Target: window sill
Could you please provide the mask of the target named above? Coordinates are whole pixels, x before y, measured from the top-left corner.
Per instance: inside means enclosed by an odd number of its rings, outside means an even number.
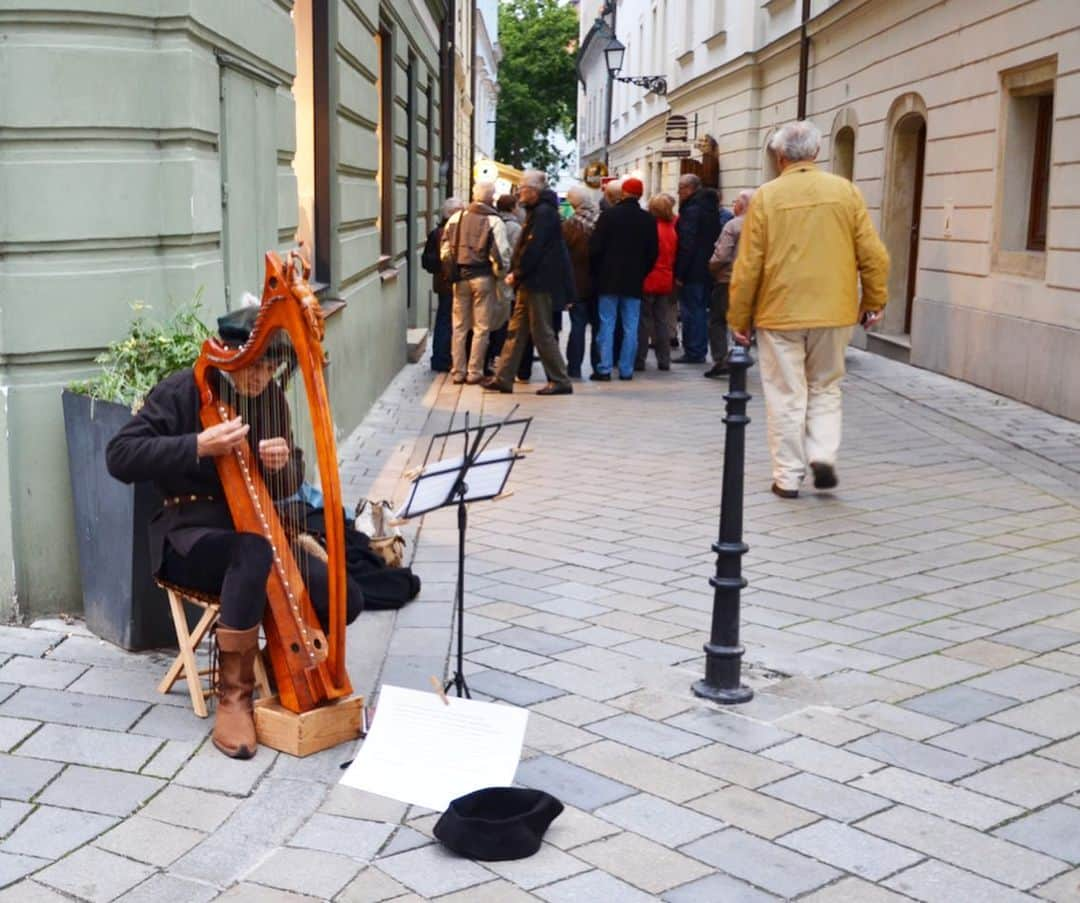
[[[377,266],[377,270],[382,283],[394,282],[398,277],[399,269],[393,264],[393,258],[387,255],[383,255],[378,259]]]
[[[710,37],[706,38],[704,42],[705,46],[711,50],[722,44],[726,43],[727,33],[726,29],[720,29]]]
[[[794,2],[794,0],[763,0],[761,7],[768,10],[772,14]]]
[[[676,57],[676,61],[679,65],[684,66],[692,62],[694,57],[694,50],[690,49]]]
[[[320,300],[320,307],[322,311],[324,319],[329,319],[333,316],[339,313],[347,306],[347,302],[339,298],[326,298]]]
[[[1014,275],[1030,279],[1045,280],[1046,270],[1046,252],[1002,250],[994,251],[992,262],[992,270],[998,273]]]

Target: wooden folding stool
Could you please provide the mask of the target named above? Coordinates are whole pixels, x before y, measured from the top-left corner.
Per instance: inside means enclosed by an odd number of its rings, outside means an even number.
[[[208,717],[206,699],[214,695],[218,688],[208,681],[204,686],[203,677],[212,678],[211,669],[199,669],[196,656],[199,646],[220,618],[220,602],[217,597],[160,580],[156,581],[167,593],[179,649],[178,655],[157,687],[159,693],[167,694],[181,677],[186,679],[194,712],[201,718]],[[272,693],[261,654],[255,657],[255,672],[256,688],[260,697],[269,698]],[[187,616],[184,606],[185,601],[201,609],[202,615],[193,629],[189,629]]]

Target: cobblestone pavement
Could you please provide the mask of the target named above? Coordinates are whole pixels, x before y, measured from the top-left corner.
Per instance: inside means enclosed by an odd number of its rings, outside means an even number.
[[[421,451],[414,438],[460,421],[463,411],[498,417],[516,402],[535,419],[529,442],[537,449],[515,471],[512,498],[472,510],[467,585],[468,680],[475,694],[528,707],[532,713],[518,782],[548,789],[568,804],[537,856],[517,862],[480,864],[452,857],[430,839],[436,815],[335,785],[347,748],[298,760],[263,749],[250,763],[227,762],[205,742],[209,724],[193,717],[180,690],[163,700],[153,690],[166,656],[123,654],[62,621],[0,630],[0,882],[0,901],[398,900],[525,901],[942,901],[1080,900],[1080,426],[942,377],[852,351],[840,489],[785,502],[770,495],[761,396],[752,378],[746,503],[747,577],[743,616],[747,679],[758,691],[752,703],[726,711],[696,701],[688,686],[702,674],[720,485],[722,385],[700,378],[700,367],[639,375],[632,383],[578,384],[574,398],[487,395],[433,381],[423,367],[407,367],[342,450],[348,492],[400,496],[400,474]],[[349,635],[353,681],[366,693],[382,682],[420,687],[447,666],[455,544],[452,516],[439,514],[410,534],[425,591],[400,613],[365,613]]]

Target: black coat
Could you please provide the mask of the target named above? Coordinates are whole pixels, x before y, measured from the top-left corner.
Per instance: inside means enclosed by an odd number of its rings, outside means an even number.
[[[106,462],[111,475],[126,483],[151,481],[165,498],[192,495],[214,499],[161,508],[150,523],[150,551],[154,573],[160,570],[166,538],[175,551],[186,556],[198,540],[215,530],[235,529],[213,458],[197,458],[197,435],[201,428],[199,416],[200,404],[192,370],[186,369],[167,377],[150,392],[142,409],[114,436],[107,447]],[[253,426],[247,437],[254,454],[260,440],[283,436],[293,450],[290,460],[279,472],[263,475],[272,496],[280,500],[296,493],[304,477],[303,453],[293,445],[288,405],[278,384],[271,382],[261,397],[250,402],[271,415],[243,418]]]
[[[577,296],[569,253],[562,232],[557,197],[549,188],[541,191],[537,203],[528,210],[526,221],[512,257],[511,270],[515,276],[515,284],[531,292],[551,294],[553,310],[561,310],[565,305],[576,302]]]
[[[630,197],[600,213],[589,243],[594,295],[612,295],[641,298],[644,280],[655,264],[659,250],[656,222],[652,215],[641,208],[637,199]]]
[[[713,280],[708,268],[708,262],[711,257],[722,227],[718,197],[714,191],[699,190],[680,205],[677,224],[678,244],[674,274],[676,280],[685,284],[711,284]]]

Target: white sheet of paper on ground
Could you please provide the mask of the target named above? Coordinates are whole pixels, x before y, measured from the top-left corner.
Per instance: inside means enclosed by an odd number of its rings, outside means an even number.
[[[398,519],[413,517],[445,505],[456,483],[464,459],[461,455],[429,463],[414,482],[412,491],[406,502],[394,515]],[[510,446],[496,449],[489,449],[479,454],[466,475],[466,501],[490,498],[498,494],[506,482],[509,470],[515,458],[515,450]]]
[[[511,785],[520,759],[529,711],[516,707],[450,697],[448,707],[436,693],[383,685],[372,726],[357,755],[341,780],[342,784],[440,812],[445,810],[453,799],[480,788]]]

